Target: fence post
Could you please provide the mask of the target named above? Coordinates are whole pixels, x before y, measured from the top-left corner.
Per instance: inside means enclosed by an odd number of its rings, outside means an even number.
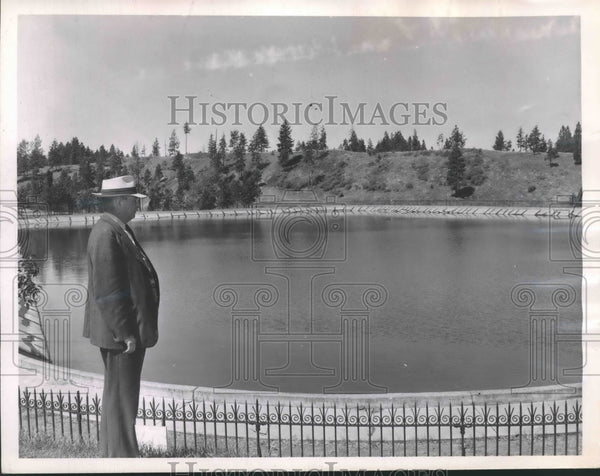
[[[68,406],[69,424],[69,428],[71,439],[71,441],[74,441],[73,432],[72,417],[71,394],[69,390],[68,393]]]
[[[177,447],[177,441],[176,420],[176,408],[175,404],[174,397],[172,397],[172,404],[171,402],[172,408],[171,408],[173,427],[173,436],[174,452],[176,455]]]
[[[18,397],[19,425],[19,433],[22,429],[22,414],[21,395],[20,386],[18,386]]]
[[[476,422],[475,405],[473,401],[472,404],[472,419],[473,439],[473,456],[477,455],[476,454]]]
[[[203,399],[202,403],[203,413],[203,423],[204,443],[204,447],[206,451],[207,445],[207,421],[206,406],[206,402],[204,398]]]
[[[245,412],[245,420],[246,452],[246,456],[250,457],[249,450],[249,418],[248,403],[246,399],[245,401],[245,408],[244,406]],[[291,426],[290,428],[290,437],[291,435]]]
[[[496,404],[496,456],[500,455],[499,454],[499,437],[500,439],[499,430],[499,405],[497,401]]]
[[[82,401],[79,389],[76,394],[75,400],[77,411],[77,418],[78,430],[81,442],[83,439],[82,422],[81,405]]]
[[[303,442],[303,435],[304,437],[303,430],[303,417],[304,411],[303,407],[302,402],[300,402],[299,407],[299,413],[300,431],[300,435],[301,455],[299,456],[303,457],[304,455]]]
[[[334,456],[336,457],[338,456],[337,441],[337,407],[335,402],[334,400],[333,410],[334,414],[333,416],[334,442]]]
[[[314,403],[311,399],[311,420],[310,418],[311,426],[311,431],[312,451],[312,455],[314,458],[315,454],[315,428],[314,407]],[[267,403],[267,409],[268,407],[268,401]]]
[[[224,417],[224,425],[225,443],[225,447],[227,453],[228,451],[228,424],[227,407],[227,403],[225,397],[223,401],[224,409],[223,413]]]
[[[97,394],[95,394],[95,396],[92,402],[95,407],[96,423],[96,430],[97,440],[98,446],[100,443],[100,400]]]
[[[47,430],[46,408],[46,403],[47,395],[43,389],[40,393],[40,398],[42,407],[42,411],[44,427],[44,434],[46,434]]]
[[[567,455],[568,453],[568,415],[567,402],[565,399],[564,406],[564,411],[565,431],[565,453],[563,454]]]
[[[86,393],[86,417],[87,425],[88,441],[91,440],[90,421],[90,414],[89,397],[89,393]]]
[[[239,444],[238,440],[239,436],[238,430],[239,416],[239,411],[237,403],[237,400],[234,400],[233,415],[235,423],[235,435],[236,455],[240,456],[239,455]]]
[[[545,405],[543,401],[542,404],[542,455],[545,455],[545,438],[546,420]]]
[[[184,399],[182,396],[182,418],[183,422],[184,438],[184,450],[187,450],[187,443],[186,424],[186,404]]]
[[[38,401],[37,398],[36,389],[34,386],[33,397],[33,401],[35,418],[35,422],[36,434],[39,433],[38,413],[37,405]]]
[[[266,405],[266,409],[267,431],[267,440],[268,444],[267,446],[268,452],[268,456],[271,456],[271,424],[270,426],[271,421],[270,410],[269,402],[267,399]],[[314,455],[314,437],[313,439],[313,457]],[[314,431],[313,433],[313,438],[314,436]]]
[[[52,389],[51,388],[50,393],[51,413],[53,438],[55,438],[56,437],[55,432],[55,412],[54,401],[54,397]]]
[[[255,419],[256,437],[257,451],[258,457],[262,457],[262,454],[260,442],[260,416],[259,411],[260,411],[258,399],[256,399],[255,405]]]
[[[358,403],[356,405],[356,411],[357,431],[357,439],[358,455],[360,458],[360,415]]]

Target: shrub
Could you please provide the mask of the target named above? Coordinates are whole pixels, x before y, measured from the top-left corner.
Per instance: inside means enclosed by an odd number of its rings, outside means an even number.
[[[428,181],[429,177],[429,163],[425,161],[421,161],[419,162],[416,161],[412,162],[411,166],[415,171],[416,169],[418,179],[424,181]]]
[[[468,187],[463,187],[456,190],[454,194],[452,196],[459,198],[465,198],[469,197],[474,193],[475,189],[471,186],[466,186]]]
[[[413,184],[409,182],[409,183],[406,184],[406,189],[410,190],[414,188],[414,185]]]
[[[475,186],[479,186],[483,184],[485,181],[487,177],[485,175],[483,168],[480,166],[476,166],[471,169],[470,174],[469,180],[471,184]]]
[[[531,193],[535,191],[536,190],[536,186],[532,185],[531,184],[528,188],[528,192]]]

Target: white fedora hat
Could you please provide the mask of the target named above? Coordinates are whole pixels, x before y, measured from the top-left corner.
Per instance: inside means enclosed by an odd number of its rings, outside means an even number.
[[[146,198],[147,196],[137,192],[134,179],[130,174],[122,176],[103,180],[101,190],[99,193],[93,193],[93,195],[101,197],[133,196],[139,198]]]

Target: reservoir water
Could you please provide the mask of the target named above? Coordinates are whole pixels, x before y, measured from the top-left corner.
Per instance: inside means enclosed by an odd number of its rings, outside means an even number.
[[[240,354],[256,356],[259,382],[247,382],[241,387],[261,389],[267,386],[290,392],[331,392],[342,378],[368,381],[371,391],[412,392],[505,388],[526,385],[530,379],[530,310],[517,307],[511,299],[511,290],[519,284],[572,286],[576,293],[575,303],[559,310],[558,333],[581,333],[581,278],[564,272],[564,263],[550,260],[548,219],[511,220],[367,216],[349,216],[335,224],[328,220],[321,229],[305,219],[275,227],[272,216],[253,222],[247,219],[132,222],[132,227],[157,270],[161,287],[159,343],[147,352],[142,379],[206,387],[236,387],[235,365]],[[48,234],[48,259],[41,263],[39,281],[57,305],[70,285],[87,285],[86,246],[90,229],[51,229]],[[75,369],[103,372],[99,350],[82,337],[83,307],[71,307],[69,347],[54,354],[58,363],[69,362]],[[572,369],[582,366],[581,342],[558,342],[558,378],[563,384],[581,380]],[[336,306],[325,290],[342,286],[357,305]],[[341,315],[369,326],[355,329],[351,342],[343,339],[345,322]],[[360,375],[342,375],[345,355],[359,360]],[[275,291],[272,302],[254,301],[252,292],[261,287]],[[379,289],[379,302],[370,307],[360,295],[365,288]],[[238,290],[237,302],[223,302],[215,291],[230,287]],[[232,332],[242,319],[259,326],[245,334]],[[553,223],[553,233],[568,238],[568,220]],[[42,242],[42,237],[33,235],[32,240]],[[256,342],[256,350],[246,347]]]

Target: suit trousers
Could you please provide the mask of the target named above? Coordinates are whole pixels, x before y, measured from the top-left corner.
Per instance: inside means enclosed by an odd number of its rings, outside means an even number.
[[[103,457],[139,457],[139,451],[135,429],[135,425],[139,399],[141,374],[146,348],[137,348],[132,354],[127,354],[120,350],[100,348],[105,370],[104,377],[100,439]]]

